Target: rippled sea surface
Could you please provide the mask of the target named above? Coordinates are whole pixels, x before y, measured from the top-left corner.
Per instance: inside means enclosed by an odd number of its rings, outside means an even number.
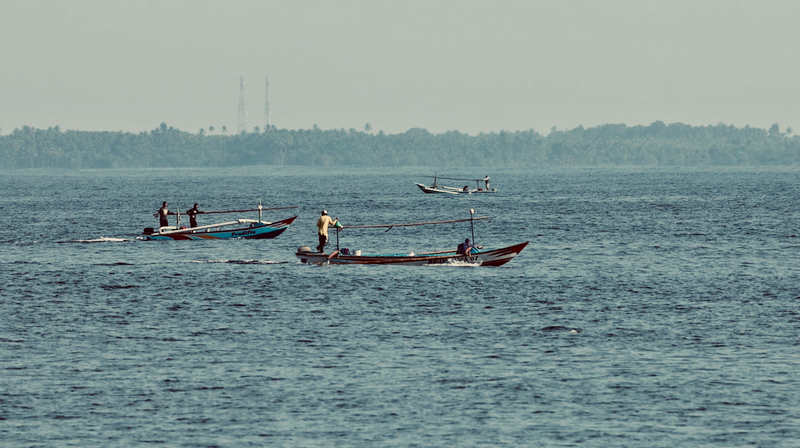
[[[0,172],[0,445],[5,447],[254,446],[765,446],[796,446],[800,437],[800,231],[800,170],[793,168],[737,169],[644,169],[440,170],[440,176],[492,178],[497,195],[443,196],[422,194],[413,184],[429,173],[422,169],[347,169],[250,167],[229,169]],[[297,246],[316,246],[315,221],[323,207],[346,224],[381,224],[468,218],[470,208],[492,219],[475,223],[475,241],[489,249],[531,241],[519,256],[503,267],[308,266],[293,256]],[[286,232],[274,240],[146,242],[135,239],[164,200],[183,211],[197,201],[202,211],[253,208],[261,198],[265,207],[299,206],[264,214],[269,221],[299,215]],[[340,245],[375,253],[451,249],[472,234],[468,222],[440,226],[342,231]],[[200,214],[200,225],[232,218]]]

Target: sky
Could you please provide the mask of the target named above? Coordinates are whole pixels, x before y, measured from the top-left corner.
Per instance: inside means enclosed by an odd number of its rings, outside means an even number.
[[[163,123],[187,132],[237,130],[240,76],[244,78],[249,131],[265,125],[265,78],[269,76],[270,124],[285,129],[364,129],[368,122],[374,132],[400,133],[419,126],[435,134],[454,130],[470,134],[533,129],[545,135],[553,128],[568,129],[606,124],[647,125],[657,120],[701,126],[723,124],[767,128],[774,123],[800,130],[800,1],[674,0],[533,1],[409,0],[180,1],[56,0],[26,1],[0,0],[0,134],[25,126],[95,131],[148,132]]]

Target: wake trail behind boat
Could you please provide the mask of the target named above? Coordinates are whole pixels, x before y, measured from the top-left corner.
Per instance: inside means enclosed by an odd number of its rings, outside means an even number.
[[[258,260],[252,259],[254,260],[194,260],[186,261],[186,263],[220,263],[243,264],[286,264],[289,262],[283,261],[262,260]]]
[[[130,240],[129,239],[119,238],[100,237],[102,238],[83,240],[61,241],[60,244],[71,243],[94,243],[115,242],[125,242]]]

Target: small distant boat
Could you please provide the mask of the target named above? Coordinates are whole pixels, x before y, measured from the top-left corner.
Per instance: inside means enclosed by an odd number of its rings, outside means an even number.
[[[465,253],[460,253],[456,250],[447,250],[421,253],[385,254],[362,254],[359,249],[352,252],[339,248],[339,230],[344,229],[371,228],[384,228],[451,223],[488,219],[488,217],[469,218],[465,219],[429,222],[398,224],[344,226],[336,227],[337,249],[331,254],[313,252],[309,246],[303,246],[298,248],[296,255],[302,263],[358,265],[377,264],[406,265],[416,266],[449,264],[454,265],[500,266],[506,264],[519,254],[527,245],[529,241],[498,249],[486,250],[479,246],[474,247]],[[474,223],[472,232],[474,241]],[[475,213],[471,208],[470,213]]]
[[[180,225],[180,216],[187,213],[174,212],[169,214],[176,216],[176,226],[165,226],[158,228],[145,228],[142,234],[138,239],[146,241],[171,240],[208,240],[241,238],[246,239],[270,239],[279,236],[293,223],[297,216],[274,222],[262,221],[262,211],[298,208],[295,206],[263,209],[260,203],[257,209],[245,210],[214,211],[200,212],[200,214],[216,214],[249,212],[258,211],[258,220],[240,218],[234,221],[224,222],[190,228]]]
[[[465,194],[488,193],[497,193],[497,188],[491,189],[488,186],[489,179],[488,176],[482,179],[472,179],[437,177],[439,176],[432,176],[434,180],[432,186],[414,182],[424,193],[429,194],[437,193],[446,194]],[[446,186],[437,184],[439,179],[458,181],[476,182],[476,188],[469,188],[469,184],[461,188]]]

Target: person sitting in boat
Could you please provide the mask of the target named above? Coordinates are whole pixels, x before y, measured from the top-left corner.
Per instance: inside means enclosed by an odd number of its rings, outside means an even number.
[[[167,216],[170,214],[168,208],[168,202],[163,202],[161,208],[153,216],[159,218],[160,223],[160,227],[164,227],[169,225]]]
[[[196,219],[197,214],[199,214],[204,213],[198,210],[198,205],[200,204],[195,203],[193,207],[186,212],[190,219],[190,227],[193,228],[198,227],[198,225]]]
[[[463,191],[466,192],[468,191],[468,186],[466,185],[463,187]]]
[[[475,246],[471,244],[470,238],[466,238],[464,243],[459,244],[457,249],[456,254],[461,255],[463,255],[471,253],[473,248],[475,248]]]
[[[338,222],[338,218],[332,219],[328,216],[327,210],[323,210],[320,217],[317,222],[319,243],[316,250],[320,253],[324,253],[324,248],[328,242],[328,225],[334,225]]]

